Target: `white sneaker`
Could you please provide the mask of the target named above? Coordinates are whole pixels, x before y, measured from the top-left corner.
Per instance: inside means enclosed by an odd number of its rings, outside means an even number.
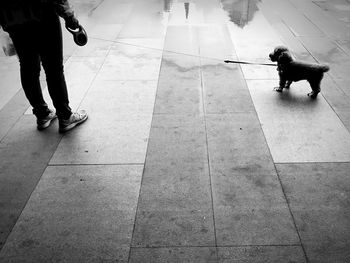
[[[62,133],[66,132],[72,129],[76,126],[82,123],[87,120],[88,116],[85,110],[78,110],[80,111],[71,114],[70,118],[66,120],[62,119],[59,120],[59,132]]]
[[[40,130],[40,131],[45,129],[50,126],[51,122],[57,118],[57,116],[55,112],[53,110],[49,109],[49,112],[47,116],[42,118],[37,118],[37,129]]]

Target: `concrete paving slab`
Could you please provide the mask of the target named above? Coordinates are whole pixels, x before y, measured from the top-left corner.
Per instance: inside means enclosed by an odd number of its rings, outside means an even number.
[[[350,213],[348,196],[350,191],[349,185],[350,185],[348,174],[350,169],[350,163],[315,163],[313,164],[283,164],[277,165],[277,169],[283,184],[300,236],[310,262],[346,262],[350,260],[349,245],[349,230],[350,224],[349,217]]]
[[[273,207],[267,208],[247,208],[216,206],[214,207],[215,219],[215,223],[217,242],[218,246],[229,246],[252,245],[299,245],[300,243],[290,212],[288,210],[286,205],[274,205]]]
[[[310,89],[307,82],[299,82],[293,84],[289,91],[285,90],[281,93],[274,92],[270,89],[277,84],[271,81],[252,81],[247,82],[256,109],[268,144],[275,163],[302,162],[346,162],[350,160],[350,134],[334,112],[320,95],[316,100],[312,100],[305,95]]]
[[[98,78],[104,80],[158,80],[161,57],[161,51],[155,50],[151,50],[143,48],[127,45],[122,44],[114,43],[99,73]]]
[[[178,248],[174,248],[168,247],[170,248],[131,248],[130,258],[129,263],[143,263],[150,262],[154,263],[173,262],[180,262],[184,263],[199,262],[203,263],[205,262],[209,263],[213,263],[217,262],[217,256],[216,249],[211,247],[200,247]]]
[[[216,231],[218,245],[228,246],[233,245],[297,244],[298,240],[288,208],[283,196],[277,177],[274,171],[274,166],[255,113],[242,113],[240,114],[214,115],[206,116],[207,122],[209,155],[212,180],[213,196]]]
[[[239,66],[224,64],[221,61],[214,64],[212,60],[201,59],[201,67],[203,91],[204,95],[205,110],[207,114],[247,112],[251,112],[255,111],[251,98]]]
[[[133,46],[143,48],[147,48],[151,49],[158,50],[158,51],[163,50],[164,42],[164,38],[117,38],[115,41],[116,43],[123,44],[127,46]]]
[[[235,47],[235,49],[240,60],[259,63],[272,63],[269,58],[269,54],[273,51],[276,46],[283,45],[282,41],[275,35],[272,35],[271,38],[266,38],[266,36],[263,38],[259,38],[259,36],[253,36],[249,37],[241,36],[239,33],[236,37],[233,32],[231,37]],[[268,34],[268,30],[264,30],[263,32]],[[253,30],[258,30],[257,28]],[[254,45],[251,44],[254,43]]]
[[[15,56],[11,56],[13,57],[0,57],[0,76],[1,80],[0,85],[0,109],[2,109],[21,88],[20,79],[18,58]]]
[[[177,211],[151,210],[139,208],[137,214],[132,244],[133,247],[160,247],[183,246],[214,246],[215,242],[212,210],[185,210],[185,209]]]
[[[21,117],[29,106],[29,102],[26,99],[23,90],[19,90],[11,99],[0,111],[0,121],[1,125],[0,128],[0,143],[4,137]]]
[[[215,220],[217,240],[219,246],[256,245],[276,245],[280,244],[285,245],[298,244],[298,237],[278,180],[276,175],[240,175],[232,176],[220,175],[213,173],[212,178]]]
[[[238,59],[230,37],[228,29],[226,24],[221,24],[217,23],[203,25],[197,28],[198,33],[199,51],[201,57],[207,59],[205,63],[210,63],[209,58],[213,59],[212,63],[216,64],[220,62],[223,63],[224,60],[231,59]]]
[[[323,164],[319,163],[317,164],[277,164],[277,170],[280,175],[287,196],[292,208],[300,208],[304,207],[311,208],[328,208],[341,211],[350,209],[350,202],[347,198],[350,191],[350,179],[347,174],[350,170],[350,163],[329,163]]]
[[[1,216],[0,243],[3,244],[31,194],[39,180],[47,165],[61,138],[54,127],[42,132],[37,131],[35,119],[33,116],[23,116],[16,124],[8,135],[3,138],[0,145],[0,198]]]
[[[245,80],[255,80],[278,79],[278,72],[276,71],[276,67],[272,66],[256,65],[249,65],[241,64],[240,66],[244,75]]]
[[[89,18],[94,21],[98,21],[98,23],[113,24],[122,24],[122,25],[126,23],[133,9],[134,5],[134,1],[130,1],[118,0],[119,1],[111,0],[106,0],[102,1],[99,1],[98,5],[93,5],[99,8],[92,8],[89,10],[81,11],[82,14],[89,14]],[[85,6],[80,3],[76,3],[77,6]]]
[[[143,166],[92,166],[86,167],[80,166],[66,167],[51,167],[47,168],[42,178],[23,211],[17,223],[0,254],[0,259],[7,262],[45,262],[49,261],[84,262],[109,261],[127,262],[131,237]]]
[[[100,18],[94,20],[94,15],[93,15],[86,19],[86,24],[83,25],[85,29],[88,34],[89,39],[96,39],[102,40],[108,42],[115,40],[119,34],[123,27],[123,24],[114,23],[106,21],[102,21],[104,20]],[[103,1],[102,5],[105,1]]]
[[[169,211],[173,212],[185,210],[201,210],[211,208],[211,195],[209,171],[207,165],[198,163],[198,164],[178,166],[166,164],[162,165],[146,165],[144,172],[142,187],[139,200],[139,205],[140,209],[154,210],[159,211]]]
[[[344,41],[344,39],[342,40],[336,40],[337,45],[349,56],[350,56],[350,40],[346,39]]]
[[[106,113],[99,114],[91,114],[87,122],[64,136],[50,162],[50,164],[140,164],[144,163],[145,159],[151,120],[151,116],[145,115],[129,120],[120,120],[112,114],[110,119],[105,117]]]
[[[203,112],[202,93],[199,61],[199,57],[188,56],[166,52],[163,55],[160,73],[159,74],[158,86],[156,98],[155,109],[155,114],[199,114]]]
[[[88,30],[88,35],[89,39],[98,39],[102,40],[106,42],[111,42],[115,41],[115,40],[119,34],[123,26],[122,24],[118,24],[114,23],[111,24],[102,22],[102,24],[99,20],[95,20],[90,23],[94,25],[90,27]]]
[[[164,50],[176,53],[190,55],[198,56],[199,54],[198,31],[197,27],[191,26],[187,24],[173,25],[169,24],[167,28],[166,38],[165,39]]]
[[[323,32],[328,36],[332,38],[339,39],[346,39],[350,37],[349,28],[342,22],[330,15],[326,12],[317,6],[314,1],[309,1],[297,0],[292,2],[292,4]]]
[[[255,113],[238,113],[236,114],[210,115],[206,115],[208,143],[208,148],[210,161],[210,165],[212,173],[217,173],[231,175],[240,175],[247,174],[251,175],[270,174],[274,174],[275,169],[272,161],[271,156],[264,137],[259,123]]]
[[[133,246],[141,247],[152,246],[197,246],[214,245],[213,213],[212,208],[209,179],[204,121],[203,117],[183,115],[154,115],[148,148],[144,174],[133,239]]]
[[[81,104],[81,108],[83,108],[93,115],[101,115],[102,112],[110,112],[114,113],[112,117],[114,119],[125,120],[129,120],[133,118],[138,118],[138,116],[146,116],[144,115],[152,116],[153,112],[156,91],[157,89],[157,81],[108,81],[96,80],[92,85]]]
[[[340,110],[340,111],[337,112],[338,115],[344,125],[349,131],[350,133],[350,111],[345,110],[345,111]]]
[[[147,152],[146,167],[149,165],[167,165],[191,167],[191,165],[200,164],[207,164],[207,153],[205,127],[204,118],[203,116],[182,115],[172,115],[158,114],[153,116],[151,131]]]
[[[291,2],[287,0],[267,0],[262,4],[267,6],[267,7],[275,12],[275,14],[279,15],[280,17],[293,33],[296,37],[305,36],[324,36],[324,33],[305,16],[305,15],[295,8]]]
[[[211,173],[214,204],[214,207],[228,207],[233,209],[250,208],[269,209],[267,208],[279,206],[281,207],[286,206],[286,201],[284,197],[280,183],[276,174],[259,174],[255,175],[251,174],[237,174],[235,175],[215,173]]]
[[[224,263],[261,263],[265,262],[274,263],[286,262],[291,263],[305,263],[307,262],[305,258],[301,246],[249,246],[247,247],[227,247],[229,248],[221,247],[218,248],[219,261],[217,262]]]
[[[350,12],[348,4],[346,0],[336,0],[332,1],[314,1],[314,2],[318,7],[324,11],[330,16],[337,20],[346,24],[349,24],[350,20],[349,19]]]
[[[348,96],[346,97],[350,97],[350,78],[349,80],[343,79],[338,79],[334,80],[334,81],[340,90]]]
[[[346,83],[345,85],[346,82],[350,83],[350,79],[349,81],[343,80],[333,80],[327,76],[322,80],[322,85],[321,87],[323,96],[335,112],[337,113],[340,111],[350,111],[350,92],[343,90],[348,90]]]

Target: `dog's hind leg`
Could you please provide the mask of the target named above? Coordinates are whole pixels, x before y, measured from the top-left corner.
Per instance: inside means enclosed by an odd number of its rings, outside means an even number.
[[[310,84],[312,91],[313,92],[308,93],[308,97],[309,96],[314,99],[315,98],[316,98],[321,89],[320,88],[321,81],[323,77],[323,72],[322,74],[319,78],[311,80],[308,80]]]
[[[288,80],[287,82],[286,80],[286,83],[285,88],[288,89],[289,89],[293,81]]]

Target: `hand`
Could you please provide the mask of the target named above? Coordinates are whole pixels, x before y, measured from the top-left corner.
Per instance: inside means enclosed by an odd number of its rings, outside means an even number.
[[[69,16],[71,17],[66,18],[65,23],[66,27],[67,27],[74,30],[80,27],[79,21],[73,16]]]

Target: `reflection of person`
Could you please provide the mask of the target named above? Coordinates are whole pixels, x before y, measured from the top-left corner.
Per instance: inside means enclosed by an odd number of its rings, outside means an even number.
[[[73,113],[69,105],[68,95],[63,68],[63,57],[62,34],[59,15],[65,20],[66,25],[70,28],[75,29],[79,27],[79,23],[75,16],[67,0],[1,0],[0,5],[0,25],[4,30],[8,32],[14,44],[19,58],[20,66],[21,83],[27,98],[33,108],[33,113],[37,119],[37,128],[41,130],[46,128],[50,125],[51,121],[58,117],[59,121],[59,131],[64,132],[73,128],[87,119],[87,114],[83,110]],[[43,97],[39,79],[41,62],[46,74],[46,79],[49,93],[56,111],[49,109]]]

